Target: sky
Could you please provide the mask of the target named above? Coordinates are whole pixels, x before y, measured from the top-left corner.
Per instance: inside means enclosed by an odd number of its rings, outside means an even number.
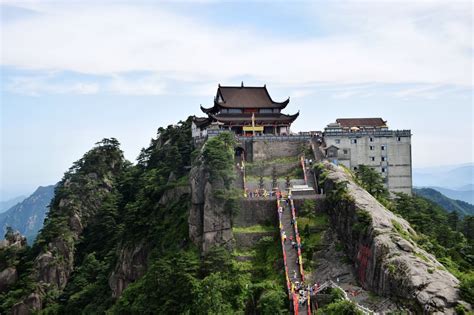
[[[65,171],[98,141],[106,137],[115,137],[121,142],[126,158],[134,162],[141,148],[147,146],[159,127],[175,123],[191,115],[200,115],[200,105],[211,106],[218,84],[227,85],[267,86],[273,99],[279,101],[291,98],[285,113],[301,112],[293,127],[293,131],[320,130],[339,117],[383,117],[391,129],[412,129],[413,167],[432,167],[473,162],[473,8],[471,2],[449,1],[291,1],[167,1],[17,1],[1,0],[0,113],[1,150],[0,159],[0,200],[30,193],[38,186],[52,184],[60,180]]]

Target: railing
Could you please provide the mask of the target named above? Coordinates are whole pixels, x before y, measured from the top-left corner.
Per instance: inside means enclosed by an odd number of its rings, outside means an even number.
[[[325,136],[351,136],[355,137],[360,136],[365,136],[384,137],[401,136],[405,137],[407,136],[411,136],[411,130],[374,130],[372,131],[365,130],[361,131],[326,131],[322,134]]]
[[[318,134],[304,133],[285,135],[270,135],[272,134],[254,135],[246,136],[242,135],[238,135],[231,131],[222,129],[218,129],[214,130],[207,130],[207,137],[213,137],[225,132],[230,132],[235,134],[236,139],[240,141],[245,140],[250,140],[254,139],[256,140],[279,141],[304,141],[320,137]]]
[[[316,137],[309,135],[264,135],[248,136],[244,136],[236,135],[236,139],[239,141],[254,140],[275,141],[307,141],[312,139]]]

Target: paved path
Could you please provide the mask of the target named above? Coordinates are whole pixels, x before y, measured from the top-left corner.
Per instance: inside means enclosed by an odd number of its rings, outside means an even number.
[[[295,226],[292,222],[293,215],[291,208],[292,203],[285,200],[280,201],[280,205],[283,209],[280,217],[281,225],[280,229],[282,234],[285,233],[286,237],[286,241],[282,243],[283,248],[286,258],[286,263],[288,275],[290,281],[293,285],[290,286],[293,288],[298,284],[302,284],[305,276],[301,274],[303,268],[299,266],[298,250],[297,246],[293,246],[292,241],[297,244],[297,236],[295,232]],[[298,304],[298,314],[308,314],[308,306],[307,301],[304,305]],[[296,300],[298,300],[298,292],[294,292]]]

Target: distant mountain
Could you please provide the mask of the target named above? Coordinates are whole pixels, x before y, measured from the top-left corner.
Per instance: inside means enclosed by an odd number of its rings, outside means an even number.
[[[48,211],[48,207],[54,195],[54,185],[44,187],[40,187],[30,196],[21,202],[15,205],[3,213],[0,214],[0,239],[3,239],[7,227],[11,226],[14,230],[18,230],[21,234],[27,237],[29,245],[31,244],[39,230],[42,228],[45,217]]]
[[[455,166],[446,166],[430,168],[413,168],[413,182],[414,186],[423,187],[443,187],[455,190],[465,190],[467,191],[472,190],[474,183],[474,164],[472,163]],[[471,188],[471,189],[464,189],[466,188]]]
[[[459,187],[455,190],[462,191],[474,191],[474,184],[467,184],[469,185],[464,185],[460,187]]]
[[[13,206],[22,201],[27,197],[25,196],[19,196],[8,200],[2,201],[0,201],[0,213],[4,212],[11,208]]]
[[[461,200],[457,200],[449,198],[444,195],[440,192],[434,189],[430,188],[414,188],[413,191],[415,194],[426,198],[434,202],[446,210],[446,211],[451,212],[455,211],[462,215],[474,215],[474,205],[468,203]]]
[[[472,205],[474,204],[474,190],[457,190],[440,187],[428,187],[436,190],[446,196],[452,199],[459,200],[469,203]]]

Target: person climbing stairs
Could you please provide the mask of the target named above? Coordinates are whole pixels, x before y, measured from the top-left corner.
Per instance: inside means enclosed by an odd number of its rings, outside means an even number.
[[[302,263],[301,248],[301,240],[298,232],[296,215],[293,200],[291,200],[291,195],[289,195],[287,199],[278,199],[277,202],[282,248],[284,259],[285,272],[287,281],[288,291],[290,301],[291,301],[293,314],[310,314],[310,304],[308,291],[306,293],[304,282],[304,272]]]

